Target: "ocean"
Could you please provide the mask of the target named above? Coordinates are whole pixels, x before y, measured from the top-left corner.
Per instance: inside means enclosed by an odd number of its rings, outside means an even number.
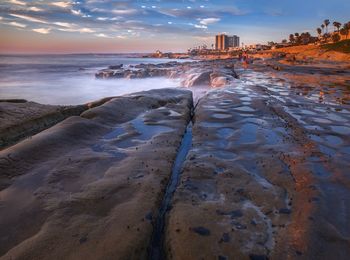
[[[115,79],[107,80],[95,79],[95,73],[100,69],[106,68],[110,65],[124,64],[125,65],[133,65],[143,63],[162,63],[172,61],[171,59],[158,59],[131,57],[126,55],[110,54],[73,54],[69,55],[0,55],[0,99],[24,99],[44,104],[65,105],[74,105],[81,104],[100,99],[104,97],[121,95],[146,90],[170,87],[179,87],[179,81],[165,78],[127,79]]]

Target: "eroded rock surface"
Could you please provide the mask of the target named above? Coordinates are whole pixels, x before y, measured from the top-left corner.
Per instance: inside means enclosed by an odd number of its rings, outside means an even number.
[[[285,150],[294,149],[293,144],[286,145],[281,141],[287,138],[283,122],[276,120],[271,112],[264,105],[265,96],[251,93],[250,98],[255,97],[254,101],[246,97],[247,89],[237,87],[210,93],[201,99],[196,107],[193,131],[193,146],[188,155],[181,181],[174,198],[174,204],[169,216],[167,248],[170,258],[183,259],[188,256],[192,259],[217,259],[222,256],[231,259],[242,258],[256,255],[268,257],[270,253],[277,245],[277,234],[290,222],[292,210],[292,201],[294,186],[293,177],[286,163],[281,157]]]
[[[112,98],[105,98],[100,100],[86,104],[74,106],[57,106],[40,104],[33,102],[28,102],[24,100],[4,100],[0,102],[0,149],[15,143],[20,140],[35,134],[54,125],[70,116],[77,116],[87,109],[98,106],[111,99]]]
[[[86,111],[80,116],[71,117],[31,138],[0,152],[1,187],[0,196],[0,255],[5,259],[144,259],[152,232],[152,220],[157,213],[158,206],[164,189],[170,176],[171,168],[188,121],[192,104],[192,96],[191,91],[168,89],[138,93],[113,99],[103,105]]]
[[[48,257],[55,259],[279,259],[347,259],[349,254],[350,232],[350,190],[349,169],[350,141],[349,72],[337,69],[283,65],[274,61],[267,67],[265,62],[256,60],[246,68],[234,67],[231,60],[154,65],[141,64],[129,69],[134,71],[126,77],[146,77],[163,74],[169,77],[180,78],[184,86],[192,88],[196,104],[193,108],[191,92],[173,89],[144,92],[116,98],[102,105],[88,110],[77,117],[72,117],[45,131],[0,153],[0,253],[4,259],[43,259]],[[109,69],[125,74],[126,68],[116,65]],[[187,125],[191,130],[192,141],[183,136]],[[183,171],[178,163],[184,160]],[[165,253],[158,252],[164,244]],[[162,241],[152,242],[155,236]],[[189,123],[192,114],[192,127]],[[276,65],[282,69],[272,68]]]
[[[168,215],[168,222],[166,232],[166,253],[170,259],[309,259],[333,258],[345,259],[349,252],[349,230],[345,220],[350,217],[350,196],[348,168],[349,127],[337,125],[340,121],[349,122],[348,110],[336,115],[337,105],[331,105],[329,110],[325,104],[315,104],[314,100],[307,100],[286,90],[284,86],[274,85],[279,81],[262,74],[256,75],[248,70],[241,83],[228,88],[212,91],[202,98],[196,107],[193,129],[193,146],[185,162],[180,185],[175,193],[172,208]],[[333,219],[331,211],[336,215]]]

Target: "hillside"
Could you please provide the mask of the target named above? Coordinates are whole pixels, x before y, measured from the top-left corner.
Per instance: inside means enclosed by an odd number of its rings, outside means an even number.
[[[334,51],[345,53],[346,53],[350,54],[350,39],[346,40],[345,40],[335,43],[323,45],[321,48],[325,50]]]
[[[333,44],[329,44],[321,46],[311,45],[307,45],[287,47],[269,51],[271,53],[282,52],[288,54],[294,54],[297,59],[304,59],[311,58],[314,60],[325,60],[345,62],[350,62],[350,55],[349,46],[350,40],[343,41]]]

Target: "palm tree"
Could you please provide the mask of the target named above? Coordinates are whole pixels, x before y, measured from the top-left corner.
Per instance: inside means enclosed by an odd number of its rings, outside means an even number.
[[[322,24],[321,23],[322,33],[324,33],[324,30],[325,26],[326,25]]]
[[[340,34],[346,37],[347,40],[347,37],[348,31],[344,28],[343,28],[340,30]]]
[[[334,27],[337,28],[338,33],[342,24],[340,22],[334,21],[333,24]]]
[[[292,34],[290,34],[289,37],[289,41],[293,44],[295,41],[294,35]]]
[[[319,36],[320,37],[322,33],[322,32],[321,28],[317,28],[317,32]]]
[[[309,43],[311,42],[312,35],[311,37],[311,34],[308,32],[305,33],[305,38],[308,44]]]
[[[295,38],[295,42],[296,44],[300,44],[300,34],[298,33],[294,33]]]
[[[346,36],[346,40],[348,37],[348,36],[350,28],[350,22],[344,24],[342,29],[340,31],[341,34]]]
[[[328,26],[330,23],[329,19],[325,19],[324,22],[324,24],[326,28],[326,33],[328,33]]]
[[[311,39],[311,34],[308,32],[305,32],[301,33],[301,34],[299,38],[301,39],[299,41],[301,42],[299,43],[306,44],[310,43]]]
[[[344,29],[349,30],[350,30],[350,22],[348,22],[344,24],[343,27]]]

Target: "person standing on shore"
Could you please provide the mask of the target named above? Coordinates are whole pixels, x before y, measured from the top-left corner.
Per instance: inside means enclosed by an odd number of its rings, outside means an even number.
[[[248,52],[244,51],[242,57],[242,59],[243,67],[246,68],[248,67],[249,58],[247,53]]]

